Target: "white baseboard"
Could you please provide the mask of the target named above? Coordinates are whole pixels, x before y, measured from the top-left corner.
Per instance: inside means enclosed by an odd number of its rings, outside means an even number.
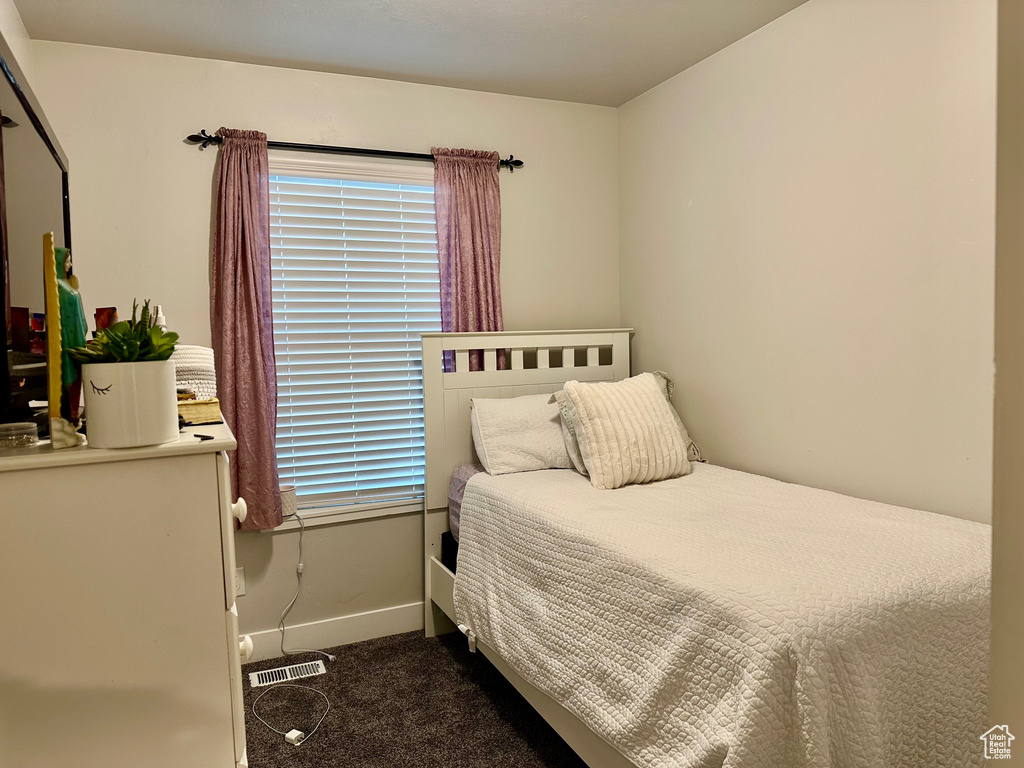
[[[286,645],[288,649],[301,648],[322,649],[390,635],[424,629],[423,602],[416,602],[362,613],[338,617],[302,624],[287,626]],[[257,661],[280,656],[280,630],[273,629],[249,633],[254,645],[254,652],[250,661]]]

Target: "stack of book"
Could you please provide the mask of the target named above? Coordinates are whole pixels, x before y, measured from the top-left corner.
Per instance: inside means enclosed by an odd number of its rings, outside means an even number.
[[[187,425],[193,426],[205,424],[222,423],[218,398],[200,400],[196,399],[178,400],[178,412]]]

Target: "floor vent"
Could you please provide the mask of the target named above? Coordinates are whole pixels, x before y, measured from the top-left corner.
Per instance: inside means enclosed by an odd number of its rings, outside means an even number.
[[[255,687],[265,686],[318,675],[325,674],[326,670],[323,661],[318,661],[302,663],[266,670],[249,674],[250,686]]]

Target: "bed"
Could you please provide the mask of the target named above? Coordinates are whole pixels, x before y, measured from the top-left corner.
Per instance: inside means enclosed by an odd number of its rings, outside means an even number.
[[[454,630],[456,622],[590,766],[727,766],[739,768],[806,766],[983,766],[979,737],[986,729],[989,527],[980,524],[866,501],[700,464],[686,477],[601,492],[573,470],[550,470],[501,476],[475,475],[465,484],[457,577],[439,561],[440,538],[448,527],[447,488],[453,469],[474,459],[468,424],[470,398],[553,392],[566,380],[618,380],[628,375],[628,330],[532,334],[434,335],[424,337],[424,383],[427,453],[425,548],[427,634]],[[485,371],[468,371],[466,352],[485,348]],[[455,350],[456,371],[441,372],[441,351]],[[506,350],[511,369],[496,370],[494,347]]]

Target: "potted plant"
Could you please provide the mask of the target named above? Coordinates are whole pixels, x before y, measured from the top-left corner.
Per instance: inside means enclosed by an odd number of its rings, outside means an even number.
[[[82,364],[88,444],[97,448],[118,448],[151,445],[177,440],[179,434],[176,402],[175,367],[171,359],[179,334],[167,332],[155,324],[155,318],[150,311],[150,301],[145,301],[140,314],[134,301],[131,321],[122,321],[100,331],[86,345],[67,351],[71,357]]]

